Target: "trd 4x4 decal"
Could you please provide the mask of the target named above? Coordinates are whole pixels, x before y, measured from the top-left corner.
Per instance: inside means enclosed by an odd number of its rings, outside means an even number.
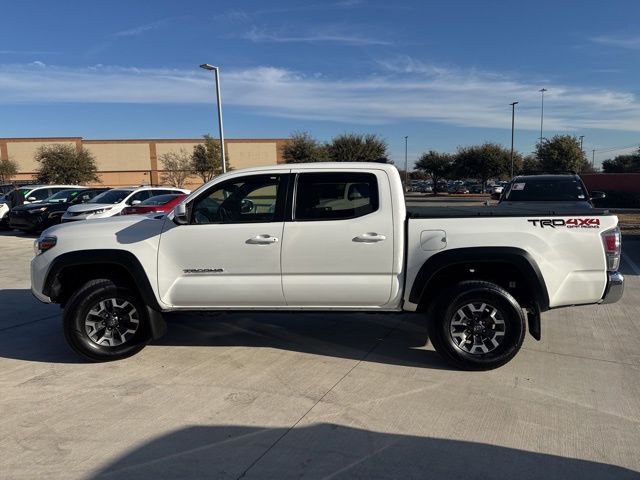
[[[575,228],[600,228],[600,220],[597,218],[577,218],[565,219],[555,218],[553,219],[528,219],[527,221],[531,223],[535,227],[543,228],[548,227],[554,228],[558,227]]]

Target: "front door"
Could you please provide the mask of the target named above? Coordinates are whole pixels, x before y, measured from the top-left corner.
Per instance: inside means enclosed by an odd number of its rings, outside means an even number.
[[[167,219],[160,241],[158,257],[158,282],[160,295],[163,302],[176,307],[222,307],[251,308],[283,306],[284,302],[281,281],[281,246],[284,224],[284,208],[288,178],[288,174],[239,176],[211,186],[188,205],[190,224],[178,225]]]

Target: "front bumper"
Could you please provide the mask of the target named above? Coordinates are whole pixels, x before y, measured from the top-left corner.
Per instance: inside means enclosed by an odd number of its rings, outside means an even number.
[[[621,299],[623,294],[624,288],[624,277],[621,273],[617,272],[608,272],[608,276],[607,283],[604,294],[600,303],[603,304],[607,304],[614,303]]]

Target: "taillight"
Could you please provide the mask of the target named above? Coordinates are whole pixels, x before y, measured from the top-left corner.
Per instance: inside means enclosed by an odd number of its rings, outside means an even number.
[[[601,235],[607,263],[607,270],[612,272],[617,271],[619,266],[621,253],[621,233],[619,227],[616,226],[615,228],[604,232]]]

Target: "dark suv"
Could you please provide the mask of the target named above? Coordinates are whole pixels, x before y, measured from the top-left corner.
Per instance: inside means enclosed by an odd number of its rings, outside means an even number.
[[[9,224],[10,228],[20,230],[26,232],[40,232],[53,225],[60,223],[62,216],[69,206],[87,202],[99,194],[109,190],[109,188],[89,188],[83,187],[81,188],[63,190],[52,195],[41,202],[22,205],[12,208],[9,214]]]
[[[564,207],[590,209],[594,207],[593,201],[604,198],[604,192],[595,191],[590,194],[578,174],[544,174],[542,175],[526,175],[516,176],[505,188],[500,198],[498,205],[507,206],[526,206],[558,204]]]

